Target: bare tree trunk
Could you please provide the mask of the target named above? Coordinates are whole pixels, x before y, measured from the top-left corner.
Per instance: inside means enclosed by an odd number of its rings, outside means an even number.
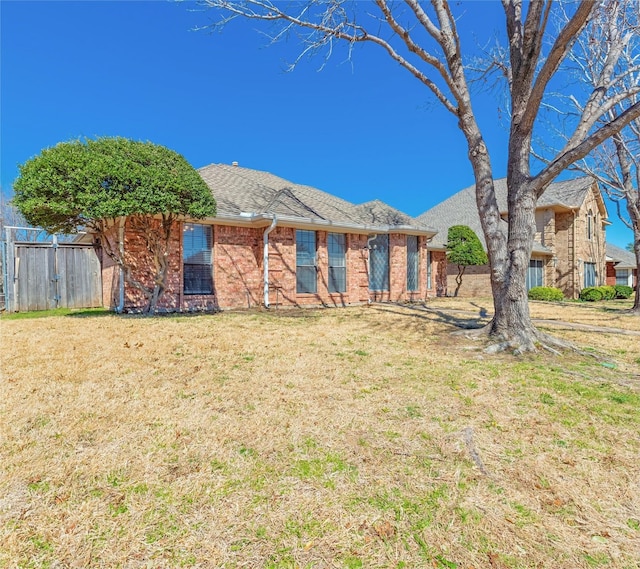
[[[633,232],[633,242],[636,261],[636,283],[634,303],[631,311],[640,317],[640,215],[637,214],[640,210],[640,192],[638,195],[638,202],[634,208],[630,195],[627,199],[627,208],[631,221]]]
[[[526,285],[526,275],[530,257],[535,216],[535,199],[522,183],[520,187],[510,193],[509,206],[509,225],[507,246],[508,250],[507,273],[499,288],[499,295],[495,301],[495,315],[491,325],[490,334],[509,346],[521,351],[534,350],[538,335],[530,316]]]
[[[462,265],[458,265],[458,273],[455,280],[457,286],[454,292],[454,297],[457,297],[462,283],[462,278],[466,268],[466,266]]]

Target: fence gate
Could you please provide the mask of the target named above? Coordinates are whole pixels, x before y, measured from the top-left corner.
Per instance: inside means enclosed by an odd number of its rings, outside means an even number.
[[[21,312],[59,308],[86,308],[102,306],[101,266],[93,245],[73,243],[59,243],[55,235],[49,242],[19,242],[9,238],[5,242],[5,283],[6,311],[11,312]]]

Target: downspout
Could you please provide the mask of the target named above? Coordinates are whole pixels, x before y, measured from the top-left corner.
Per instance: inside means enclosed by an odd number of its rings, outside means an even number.
[[[124,311],[125,294],[124,271],[121,264],[119,270],[119,301],[115,311],[120,314]],[[118,238],[118,245],[120,258],[122,263],[124,260],[124,219],[119,217]]]
[[[265,308],[269,308],[270,305],[269,300],[269,240],[268,235],[277,226],[277,218],[274,213],[271,224],[265,231],[263,235],[263,270],[264,268],[263,286],[264,304]]]
[[[368,304],[372,304],[371,294],[370,287],[369,289],[370,283],[370,276],[371,264],[370,260],[371,242],[376,239],[377,235],[375,234],[367,238],[367,261],[366,259],[367,267],[367,276],[369,281],[367,285],[368,293]]]

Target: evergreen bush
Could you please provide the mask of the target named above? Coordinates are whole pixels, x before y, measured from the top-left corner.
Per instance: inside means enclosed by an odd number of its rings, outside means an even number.
[[[626,285],[615,285],[614,288],[616,293],[615,296],[616,299],[626,299],[630,298],[633,293],[633,288]]]
[[[549,287],[540,286],[536,287],[532,287],[528,292],[528,297],[530,300],[551,301],[559,301],[564,300],[564,296],[561,290],[554,287]]]
[[[582,289],[579,296],[580,300],[592,302],[599,301],[603,299],[603,293],[600,289],[600,287],[589,287]]]
[[[614,286],[607,285],[598,287],[601,291],[603,294],[603,300],[612,300],[614,299],[616,295],[616,291]]]

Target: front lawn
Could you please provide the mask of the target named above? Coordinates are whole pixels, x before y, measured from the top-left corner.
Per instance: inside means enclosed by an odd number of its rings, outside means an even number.
[[[600,358],[569,355],[486,356],[475,342],[450,334],[468,314],[449,318],[445,313],[388,305],[345,309],[232,313],[151,318],[123,316],[56,317],[2,321],[2,402],[0,408],[0,567],[419,568],[637,568],[640,549],[640,337],[571,330],[550,330],[595,351]],[[640,330],[635,320],[600,311],[599,325]],[[579,304],[574,321],[593,318]],[[459,309],[479,311],[479,307],[460,303]]]

